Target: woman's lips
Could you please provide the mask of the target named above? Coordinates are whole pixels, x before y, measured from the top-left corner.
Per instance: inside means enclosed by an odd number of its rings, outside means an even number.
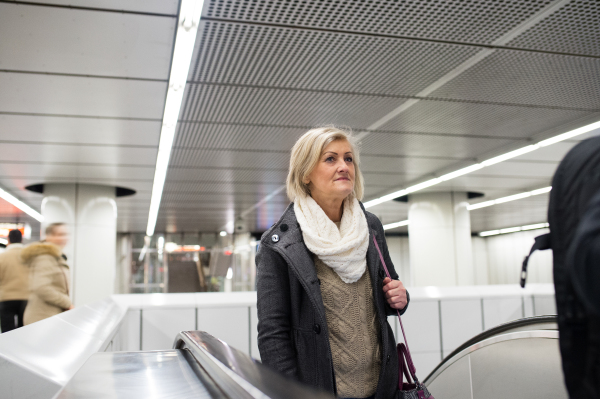
[[[341,178],[339,178],[334,181],[344,180],[348,181],[351,179],[343,177]]]

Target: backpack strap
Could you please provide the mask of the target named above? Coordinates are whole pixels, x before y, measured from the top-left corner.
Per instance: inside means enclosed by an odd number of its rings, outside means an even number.
[[[521,287],[524,288],[526,283],[527,273],[527,268],[530,257],[534,251],[538,250],[542,250],[551,249],[550,233],[549,233],[535,237],[535,242],[531,248],[529,254],[525,258],[523,262],[522,267],[520,283]]]

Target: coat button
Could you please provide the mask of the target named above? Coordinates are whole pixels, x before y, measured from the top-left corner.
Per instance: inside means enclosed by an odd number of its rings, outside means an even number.
[[[279,240],[279,236],[276,234],[272,236],[272,241],[274,242],[278,242]]]
[[[379,276],[382,280],[385,276],[385,274],[383,270],[381,268],[379,271]]]
[[[280,230],[284,232],[288,230],[288,225],[286,224],[281,224],[280,229]]]
[[[387,362],[389,363],[391,359],[391,357],[388,353],[387,358]]]
[[[321,328],[319,324],[314,324],[313,329],[313,330],[316,334],[320,334],[321,330]]]

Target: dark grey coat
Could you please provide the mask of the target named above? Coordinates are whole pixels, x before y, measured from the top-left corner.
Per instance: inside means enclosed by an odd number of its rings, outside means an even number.
[[[336,393],[334,372],[324,306],[312,255],[304,243],[302,234],[291,203],[278,222],[263,234],[256,257],[257,275],[258,343],[262,362],[282,373],[314,387]],[[375,235],[391,276],[398,280],[398,276],[390,259],[382,225],[377,217],[365,211],[370,233],[367,255],[367,265],[373,286],[374,302],[380,323],[382,356],[380,376],[375,398],[385,399],[394,397],[398,384],[398,361],[395,338],[386,317],[396,313],[387,303],[382,289],[385,273],[373,241]]]

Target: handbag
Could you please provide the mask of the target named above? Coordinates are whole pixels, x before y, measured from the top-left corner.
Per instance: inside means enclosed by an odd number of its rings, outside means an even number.
[[[397,398],[400,399],[435,399],[429,392],[423,383],[420,383],[416,375],[416,370],[408,346],[400,314],[397,309],[398,319],[403,334],[404,342],[397,345],[397,349],[399,364],[399,372]],[[392,280],[375,237],[372,237],[387,276]],[[408,382],[403,382],[405,376],[407,381]]]

